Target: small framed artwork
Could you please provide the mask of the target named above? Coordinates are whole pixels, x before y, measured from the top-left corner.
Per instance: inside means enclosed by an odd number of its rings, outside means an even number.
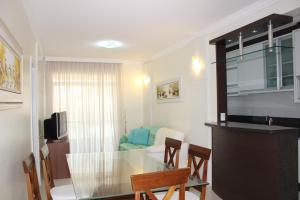
[[[22,96],[23,90],[22,92],[23,87],[22,83],[23,67],[23,57],[21,48],[4,23],[0,20],[0,110],[12,108],[16,107],[22,103]]]
[[[182,93],[181,78],[174,78],[176,79],[171,79],[160,83],[156,85],[156,99],[158,103],[173,102],[174,102],[182,100]]]

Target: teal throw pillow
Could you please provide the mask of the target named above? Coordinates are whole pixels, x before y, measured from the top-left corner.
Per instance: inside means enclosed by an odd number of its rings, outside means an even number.
[[[128,135],[128,143],[132,143],[132,145],[134,140],[135,134],[135,130],[137,129],[132,129]]]
[[[149,131],[148,129],[140,128],[136,128],[138,129],[133,129],[130,133],[128,137],[128,142],[134,144],[143,145],[147,145],[148,143],[149,135]]]
[[[149,135],[149,131],[148,129],[140,128],[138,130],[137,128],[135,132],[136,134],[134,140],[134,144],[145,145],[149,144],[148,143]]]
[[[154,144],[155,140],[156,134],[159,128],[160,130],[160,128],[164,126],[157,126],[151,125],[153,126],[149,126],[145,125],[147,126],[143,126],[143,128],[148,129],[150,131],[149,135],[148,146],[152,146]]]

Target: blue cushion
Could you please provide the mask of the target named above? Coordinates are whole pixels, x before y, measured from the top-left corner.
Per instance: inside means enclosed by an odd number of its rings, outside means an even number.
[[[132,144],[146,145],[148,144],[149,134],[149,129],[139,128],[137,129],[133,129],[128,136],[128,142]]]
[[[133,143],[135,135],[135,129],[132,129],[128,135],[128,143]]]
[[[152,126],[147,125],[146,126],[142,126],[144,127],[142,128],[149,129],[150,133],[149,132],[148,146],[150,146],[154,145],[156,134],[158,130],[159,129],[163,127],[164,126],[158,126],[150,125]]]

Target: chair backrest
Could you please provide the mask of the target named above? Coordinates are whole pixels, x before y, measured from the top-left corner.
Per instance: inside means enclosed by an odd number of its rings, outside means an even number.
[[[171,199],[172,195],[176,189],[176,186],[180,185],[179,196],[179,200],[184,200],[185,198],[185,185],[188,180],[188,178],[190,174],[190,168],[179,168],[181,169],[168,170],[170,171],[157,172],[149,173],[134,175],[131,176],[131,180],[132,188],[135,194],[135,200],[140,200],[141,191],[142,192],[146,192],[146,193],[149,197],[152,200],[157,200],[157,197],[150,191],[153,189],[161,188],[165,187],[169,187],[168,191],[163,199],[166,200]]]
[[[211,149],[209,149],[195,145],[191,144],[189,145],[188,154],[188,167],[192,168],[191,169],[191,175],[196,177],[203,181],[207,181],[207,174],[208,162],[210,157],[211,151]],[[202,173],[202,177],[201,174],[201,169],[203,170]]]
[[[36,168],[35,159],[33,153],[31,153],[29,157],[26,158],[23,162],[23,167],[25,175],[27,187],[28,196],[28,200],[42,200],[41,197],[38,180]]]
[[[170,138],[167,137],[165,140],[165,146],[164,163],[168,166],[169,166],[173,167],[178,168],[179,162],[179,154],[181,147],[182,141]],[[174,160],[175,158],[175,162]]]
[[[40,150],[40,155],[42,163],[43,173],[43,174],[45,181],[45,188],[48,200],[52,200],[51,194],[50,192],[51,188],[55,187],[54,186],[54,184],[53,177],[51,167],[51,162],[49,154],[49,152],[47,144],[45,144]]]

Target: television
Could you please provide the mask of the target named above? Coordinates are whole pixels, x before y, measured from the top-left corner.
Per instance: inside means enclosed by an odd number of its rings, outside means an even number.
[[[67,114],[64,110],[64,112],[57,112],[52,114],[51,117],[51,118],[44,120],[44,138],[50,140],[57,140],[61,139],[67,135]]]

